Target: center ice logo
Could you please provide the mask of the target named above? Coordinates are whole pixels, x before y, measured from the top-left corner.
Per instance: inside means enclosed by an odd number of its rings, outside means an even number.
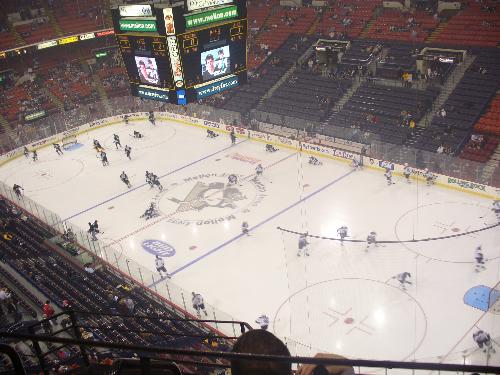
[[[166,199],[159,203],[160,208],[166,212],[165,216],[169,217],[167,221],[173,223],[184,225],[194,224],[198,225],[215,224],[236,219],[238,213],[246,213],[261,203],[265,196],[266,189],[262,182],[255,178],[238,175],[238,184],[228,184],[228,173],[207,173],[185,178],[181,183],[172,183],[163,193],[159,194],[158,201],[163,195]]]
[[[183,201],[181,201],[175,198],[170,198],[171,201],[179,204],[177,211],[182,212],[193,210],[200,211],[207,207],[228,208],[236,208],[235,202],[247,199],[247,197],[243,194],[234,186],[228,186],[221,182],[206,183],[198,181]]]
[[[142,242],[142,247],[148,252],[154,255],[157,255],[161,257],[172,257],[176,252],[174,248],[172,246],[165,242],[158,240],[146,240]]]

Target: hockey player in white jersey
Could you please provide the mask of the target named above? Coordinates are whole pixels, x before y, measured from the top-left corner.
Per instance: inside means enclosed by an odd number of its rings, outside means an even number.
[[[192,304],[194,309],[196,310],[197,314],[198,317],[201,318],[201,314],[200,311],[203,311],[206,316],[208,315],[205,309],[204,300],[200,293],[198,294],[194,292],[192,292]]]
[[[493,347],[491,338],[489,334],[480,329],[479,330],[473,333],[473,338],[474,340],[477,344],[480,349],[485,353],[489,352],[494,353],[496,353],[496,351]]]
[[[263,168],[261,164],[258,164],[256,168],[255,167],[256,175],[257,177],[261,176],[263,173]]]
[[[163,258],[162,258],[157,255],[156,256],[155,261],[155,265],[158,272],[162,278],[165,277],[170,279],[172,277],[168,273],[165,267],[165,264]],[[163,272],[164,274],[164,275],[162,274]]]
[[[494,201],[492,205],[492,210],[496,215],[498,221],[500,224],[500,199],[499,201],[498,199]]]
[[[262,330],[267,330],[269,325],[269,318],[264,314],[263,314],[257,318],[255,322],[259,325]]]
[[[355,158],[353,158],[351,162],[351,166],[354,171],[356,171],[360,169],[361,169],[361,165],[359,161]]]
[[[307,234],[301,234],[299,238],[298,247],[298,251],[297,256],[301,256],[302,254],[302,252],[305,256],[309,256],[308,247],[309,244],[307,240]]]
[[[312,156],[310,156],[309,159],[309,164],[313,165],[318,166],[322,165],[322,162],[317,159],[316,157]]]
[[[424,177],[426,181],[426,185],[429,186],[435,182],[435,175],[426,168],[424,171]]]
[[[336,230],[341,240],[341,244],[343,247],[344,243],[345,242],[343,242],[346,237],[348,237],[348,230],[347,226],[342,226]]]
[[[384,174],[385,177],[388,185],[391,185],[395,183],[392,180],[392,171],[388,168],[387,168],[385,173]]]
[[[408,284],[412,285],[412,282],[408,280],[411,278],[411,274],[408,272],[404,272],[392,277],[395,278],[398,280],[403,291],[406,291],[406,284]]]
[[[408,163],[405,163],[404,166],[403,174],[405,178],[407,183],[411,183],[410,176],[412,171],[411,167],[408,166]]]
[[[367,247],[366,245],[365,251],[368,251],[370,247],[378,247],[376,240],[376,232],[373,231],[369,233],[369,234],[367,237]]]
[[[245,235],[249,236],[249,226],[247,222],[245,221],[243,221],[242,224],[242,234]]]
[[[484,255],[482,250],[482,246],[480,244],[475,250],[475,256],[474,254],[475,262],[475,271],[478,272],[479,272],[486,269],[485,266],[485,262]]]
[[[228,177],[228,185],[232,185],[237,184],[238,180],[238,179],[237,175],[233,174],[230,174]]]

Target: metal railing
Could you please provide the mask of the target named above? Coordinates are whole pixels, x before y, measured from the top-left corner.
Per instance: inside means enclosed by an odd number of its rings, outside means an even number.
[[[356,360],[337,358],[291,356],[259,354],[217,351],[208,351],[168,347],[132,345],[128,344],[79,339],[20,333],[0,333],[0,337],[21,340],[29,340],[37,343],[42,342],[58,343],[68,345],[77,345],[84,351],[88,348],[104,348],[133,353],[141,353],[141,357],[146,357],[165,355],[178,357],[172,360],[180,364],[186,361],[185,355],[189,358],[187,363],[216,368],[225,368],[229,367],[222,361],[233,361],[238,360],[295,364],[306,364],[328,366],[347,366],[357,370],[357,374],[376,374],[382,371],[386,374],[392,373],[409,375],[413,375],[418,371],[441,372],[496,374],[500,373],[500,367],[496,366],[469,365],[463,364],[445,364],[422,362],[410,362],[363,360]],[[209,361],[214,359],[221,362]]]

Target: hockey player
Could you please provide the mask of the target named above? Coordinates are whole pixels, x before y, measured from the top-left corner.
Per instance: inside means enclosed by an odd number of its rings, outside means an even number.
[[[130,185],[129,179],[127,175],[123,170],[120,176],[120,180],[121,178],[122,182],[126,184],[128,188],[131,188],[131,183]]]
[[[370,247],[374,246],[376,247],[378,246],[376,240],[376,232],[372,231],[367,237],[367,245],[365,251],[368,251]]]
[[[152,173],[149,173],[147,170],[146,173],[146,184],[147,182],[150,186],[151,189],[153,186],[152,177]]]
[[[25,157],[28,158],[29,158],[29,153],[30,153],[27,147],[24,147],[23,152]]]
[[[93,142],[94,148],[97,152],[101,152],[103,149],[103,147],[101,146],[99,141],[94,139]]]
[[[150,175],[152,183],[152,186],[157,186],[161,192],[163,189],[163,187],[160,182],[158,176],[152,173]]]
[[[143,215],[141,215],[141,218],[146,218],[144,219],[148,220],[155,217],[159,215],[154,203],[152,202],[148,208],[145,211]]]
[[[155,120],[154,113],[155,112],[151,111],[149,113],[149,120],[153,126],[154,124],[155,126]]]
[[[274,152],[278,151],[278,149],[274,147],[274,146],[270,144],[266,144],[266,151],[269,152]]]
[[[169,279],[172,277],[168,274],[168,273],[165,267],[164,260],[160,257],[157,254],[155,260],[155,265],[158,272],[162,278],[165,277]],[[163,277],[162,272],[166,273],[165,274]]]
[[[245,235],[249,236],[249,226],[247,222],[245,221],[243,221],[242,224],[242,234]]]
[[[18,198],[22,198],[22,197],[24,190],[20,185],[14,184],[13,189],[17,197]]]
[[[345,242],[343,242],[346,237],[348,237],[348,230],[347,226],[342,226],[336,230],[341,240],[341,244],[343,247],[344,243]]]
[[[301,234],[299,238],[298,249],[297,257],[298,256],[300,257],[304,252],[304,255],[309,256],[308,247],[309,244],[307,240],[307,234]]]
[[[208,315],[205,309],[203,297],[201,295],[194,292],[192,292],[192,304],[194,309],[196,310],[197,314],[198,317],[201,318],[201,314],[200,311],[203,311],[207,317]]]
[[[429,186],[434,183],[435,177],[433,173],[431,172],[426,168],[424,171],[424,177],[426,181],[426,185]]]
[[[322,162],[317,159],[316,157],[312,156],[310,156],[309,159],[309,164],[318,166],[322,165]]]
[[[130,161],[131,159],[131,155],[130,157],[131,151],[131,146],[130,148],[127,144],[124,149],[124,151],[126,155],[129,159]]]
[[[480,272],[481,270],[485,270],[485,261],[482,249],[482,247],[480,244],[475,250],[475,254],[474,256],[476,264],[475,265],[475,270],[476,272]]]
[[[233,127],[230,133],[231,144],[234,145],[235,145],[236,141],[236,136],[234,130],[234,129]]]
[[[123,116],[125,124],[128,124],[129,122],[129,118],[130,116],[126,114],[126,115]]]
[[[122,147],[119,136],[117,134],[113,134],[113,142],[115,145],[116,149],[118,149],[118,147]]]
[[[255,322],[259,325],[262,330],[267,330],[269,325],[269,318],[264,314],[261,315],[261,316],[257,318]]]
[[[406,291],[406,285],[404,284],[412,284],[412,282],[407,279],[411,278],[411,274],[408,272],[404,272],[392,277],[395,278],[399,281],[401,289],[405,291]]]
[[[492,211],[496,214],[498,222],[500,223],[500,200],[495,200],[492,205]]]
[[[351,166],[355,171],[361,169],[361,165],[357,159],[355,158],[353,158],[351,164]]]
[[[237,184],[238,180],[237,175],[233,174],[230,174],[228,177],[228,185],[232,185]]]
[[[479,329],[479,330],[473,333],[473,337],[474,341],[475,341],[480,349],[485,353],[489,352],[493,353],[497,353],[493,347],[491,338],[489,334]]]
[[[219,135],[217,134],[213,131],[209,129],[207,129],[207,137],[210,138],[215,138]]]
[[[133,134],[133,138],[139,139],[144,137],[143,136],[140,132],[134,130]]]
[[[255,169],[256,173],[256,176],[259,177],[263,174],[263,168],[261,164],[259,163]]]
[[[109,162],[107,158],[107,154],[103,151],[101,151],[100,154],[101,161],[103,166],[105,166],[109,165]]]
[[[55,150],[58,155],[63,155],[63,153],[59,144],[58,143],[54,143],[53,146]]]
[[[98,229],[93,224],[89,222],[88,224],[89,226],[88,233],[91,234],[93,242],[97,240],[96,234],[98,231]]]
[[[33,161],[37,161],[38,159],[38,155],[36,150],[33,150],[32,155],[32,157]]]
[[[386,168],[386,173],[385,171],[384,175],[386,178],[387,184],[390,185],[394,184],[392,180],[392,173],[390,169],[388,168]]]
[[[404,166],[403,174],[405,178],[407,183],[411,183],[410,178],[410,177],[412,170],[408,165],[408,163],[405,163]]]

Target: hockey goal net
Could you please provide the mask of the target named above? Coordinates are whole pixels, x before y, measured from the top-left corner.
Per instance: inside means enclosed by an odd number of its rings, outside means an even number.
[[[63,148],[66,148],[78,143],[75,135],[71,135],[63,137],[61,141]]]

